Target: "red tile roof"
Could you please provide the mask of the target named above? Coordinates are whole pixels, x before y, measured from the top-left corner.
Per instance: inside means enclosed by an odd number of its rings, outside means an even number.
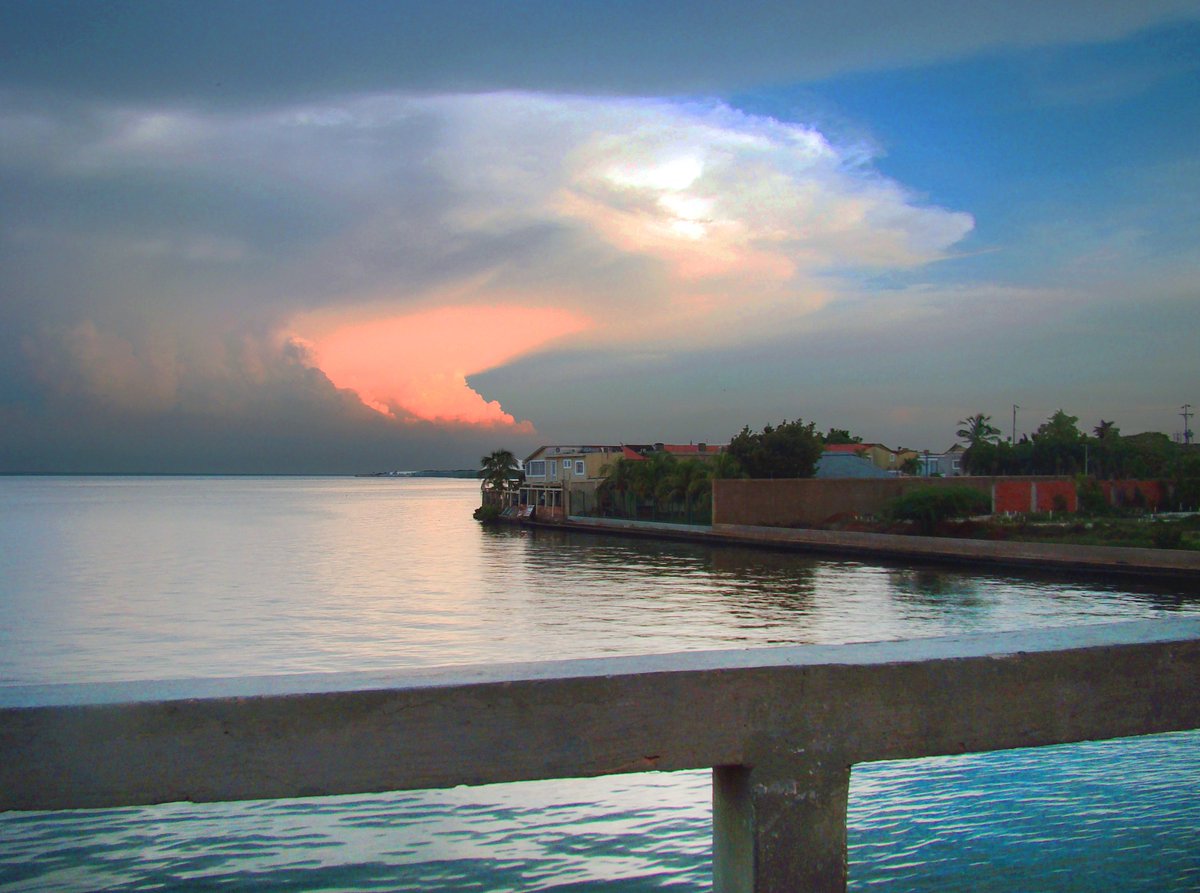
[[[725,448],[724,445],[705,445],[705,449],[701,450],[699,444],[664,444],[663,449],[667,452],[674,454],[691,455],[706,455],[714,453],[723,452]]]
[[[877,444],[855,443],[853,444],[826,444],[823,448],[825,452],[844,453],[854,455],[873,446],[881,446]]]

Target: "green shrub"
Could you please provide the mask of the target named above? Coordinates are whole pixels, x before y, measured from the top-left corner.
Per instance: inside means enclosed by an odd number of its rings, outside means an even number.
[[[1191,477],[1178,480],[1175,489],[1175,500],[1178,508],[1182,510],[1195,510],[1200,508],[1200,477]]]
[[[914,489],[892,501],[887,512],[893,519],[915,521],[920,525],[922,533],[931,534],[937,524],[946,520],[988,513],[990,509],[990,498],[981,491],[965,486],[931,487]]]
[[[1089,515],[1103,515],[1112,513],[1112,508],[1102,488],[1095,479],[1088,477],[1077,481],[1078,507],[1080,512]]]
[[[474,513],[474,518],[483,523],[495,523],[499,518],[502,510],[497,505],[489,504],[477,508]]]
[[[1166,549],[1178,549],[1183,547],[1182,536],[1183,532],[1180,526],[1161,521],[1157,521],[1152,524],[1151,540],[1155,547]]]

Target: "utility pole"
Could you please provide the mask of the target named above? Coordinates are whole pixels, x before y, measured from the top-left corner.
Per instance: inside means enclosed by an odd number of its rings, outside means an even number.
[[[1012,409],[1012,427],[1011,432],[1010,445],[1015,446],[1016,420],[1017,411],[1020,407],[1016,404],[1013,404]]]
[[[1190,445],[1192,433],[1190,426],[1189,419],[1194,414],[1191,410],[1191,404],[1184,404],[1181,408],[1181,413],[1184,423],[1183,429],[1184,445]]]

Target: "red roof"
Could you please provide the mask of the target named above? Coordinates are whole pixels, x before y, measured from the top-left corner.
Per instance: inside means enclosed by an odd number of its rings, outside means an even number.
[[[702,451],[699,444],[663,444],[664,451],[674,454],[691,455],[707,455],[724,451],[725,447],[722,445],[706,445]]]
[[[852,444],[828,444],[824,446],[823,451],[837,453],[845,453],[854,455],[873,446],[880,446],[876,444],[856,443]]]

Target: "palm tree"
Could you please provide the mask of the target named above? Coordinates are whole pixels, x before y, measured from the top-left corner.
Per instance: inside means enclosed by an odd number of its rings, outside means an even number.
[[[636,474],[634,468],[637,463],[633,460],[623,457],[618,457],[611,463],[605,464],[600,470],[604,479],[598,488],[599,491],[620,497],[621,512],[628,513],[628,494],[632,490]]]
[[[957,437],[968,441],[969,448],[982,443],[996,443],[1001,432],[999,429],[992,425],[990,416],[980,413],[976,414],[958,422],[961,427],[956,432]]]
[[[656,518],[660,505],[660,501],[664,498],[666,489],[664,485],[676,462],[675,458],[671,453],[663,451],[650,452],[644,461],[636,463],[632,485],[634,491],[641,500],[650,502],[652,519]]]
[[[712,469],[709,464],[695,459],[689,459],[677,463],[669,478],[670,486],[670,498],[683,500],[686,522],[691,524],[696,498],[711,493]]]
[[[1114,421],[1102,420],[1093,430],[1098,441],[1096,453],[1095,472],[1095,477],[1110,477],[1116,469],[1120,466],[1122,449],[1120,433]]]
[[[506,449],[498,449],[481,459],[481,469],[478,476],[482,479],[481,489],[497,494],[501,499],[511,488],[515,481],[519,482],[521,475],[520,466],[513,453]]]
[[[745,478],[749,476],[743,471],[739,462],[732,454],[722,451],[709,460],[710,474],[713,479]]]

